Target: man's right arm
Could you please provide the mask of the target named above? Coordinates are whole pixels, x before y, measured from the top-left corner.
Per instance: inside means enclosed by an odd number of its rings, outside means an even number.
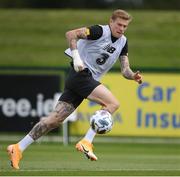
[[[76,72],[82,71],[84,68],[83,62],[80,57],[77,47],[77,41],[80,39],[96,40],[100,38],[101,37],[103,32],[102,27],[98,25],[96,25],[89,27],[85,27],[73,30],[66,32],[66,38],[68,42],[70,48],[72,52],[72,56],[73,60],[74,68]]]
[[[103,32],[103,30],[101,26],[97,25],[92,25],[94,26],[80,28],[78,29],[73,30],[66,32],[66,37],[69,44],[69,46],[71,50],[76,49],[77,49],[77,42],[80,38],[81,39],[96,40],[100,38],[102,36]]]
[[[83,62],[80,57],[79,53],[77,49],[77,41],[80,39],[87,39],[87,36],[89,32],[89,29],[85,27],[84,27],[82,28],[81,28],[73,30],[66,32],[66,38],[68,42],[70,48],[72,52],[73,63],[75,71],[78,72],[83,70],[84,69],[84,65]]]
[[[71,50],[77,49],[77,41],[80,39],[87,39],[87,35],[89,34],[89,29],[85,27],[81,28],[73,30],[66,32],[66,38],[68,42],[69,46]]]

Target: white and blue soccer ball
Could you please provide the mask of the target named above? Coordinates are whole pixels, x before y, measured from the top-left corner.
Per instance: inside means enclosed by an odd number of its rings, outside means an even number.
[[[100,111],[96,111],[94,115],[92,115],[92,117],[90,119],[90,125],[93,130],[97,133],[100,134],[104,134],[108,132],[112,129],[113,123],[111,115],[108,111],[104,110],[98,110]]]

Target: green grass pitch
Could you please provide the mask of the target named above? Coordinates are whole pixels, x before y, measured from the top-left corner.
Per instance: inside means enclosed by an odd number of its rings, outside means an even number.
[[[49,143],[33,144],[24,152],[24,156],[22,161],[20,165],[21,169],[18,171],[11,169],[6,152],[7,143],[1,143],[0,154],[0,176],[31,176],[35,175],[40,176],[85,176],[131,176],[135,175],[154,176],[158,175],[167,176],[176,176],[180,175],[180,144],[163,144],[121,143],[95,143],[95,152],[98,157],[98,161],[94,162],[88,160],[80,153],[76,151],[73,143],[66,147],[59,143]]]

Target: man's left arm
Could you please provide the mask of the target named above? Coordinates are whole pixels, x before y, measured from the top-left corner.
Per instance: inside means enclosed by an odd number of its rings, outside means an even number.
[[[120,57],[121,69],[122,75],[127,79],[133,80],[139,83],[140,85],[142,82],[142,77],[139,71],[138,71],[134,73],[131,69],[129,64],[129,60],[127,55],[121,55]]]

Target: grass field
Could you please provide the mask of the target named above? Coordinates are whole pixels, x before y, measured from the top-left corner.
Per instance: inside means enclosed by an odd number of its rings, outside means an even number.
[[[54,176],[71,176],[92,176],[96,175],[103,176],[121,176],[125,175],[129,176],[133,175],[156,176],[156,175],[169,176],[180,175],[180,144],[158,144],[126,143],[112,143],[108,144],[100,143],[96,143],[95,151],[99,159],[97,162],[92,162],[88,160],[80,153],[75,151],[74,144],[65,147],[61,144],[55,143],[50,143],[34,144],[26,151],[25,151],[23,159],[20,164],[21,168],[18,172],[10,168],[8,159],[5,150],[7,145],[7,141],[6,143],[1,143],[0,158],[0,176],[16,176],[14,175],[23,176],[31,176],[35,175]]]
[[[88,26],[96,24],[107,24],[112,11],[110,10],[34,10],[18,9],[14,10],[10,9],[4,10],[0,8],[0,66],[68,66],[68,59],[64,56],[64,51],[67,47],[67,43],[65,37],[65,32],[72,29],[84,26]],[[180,62],[179,58],[180,54],[180,11],[130,11],[133,17],[133,20],[128,29],[126,34],[129,41],[129,54],[130,62],[132,67],[175,68],[180,68]],[[115,66],[119,68],[119,61]]]

